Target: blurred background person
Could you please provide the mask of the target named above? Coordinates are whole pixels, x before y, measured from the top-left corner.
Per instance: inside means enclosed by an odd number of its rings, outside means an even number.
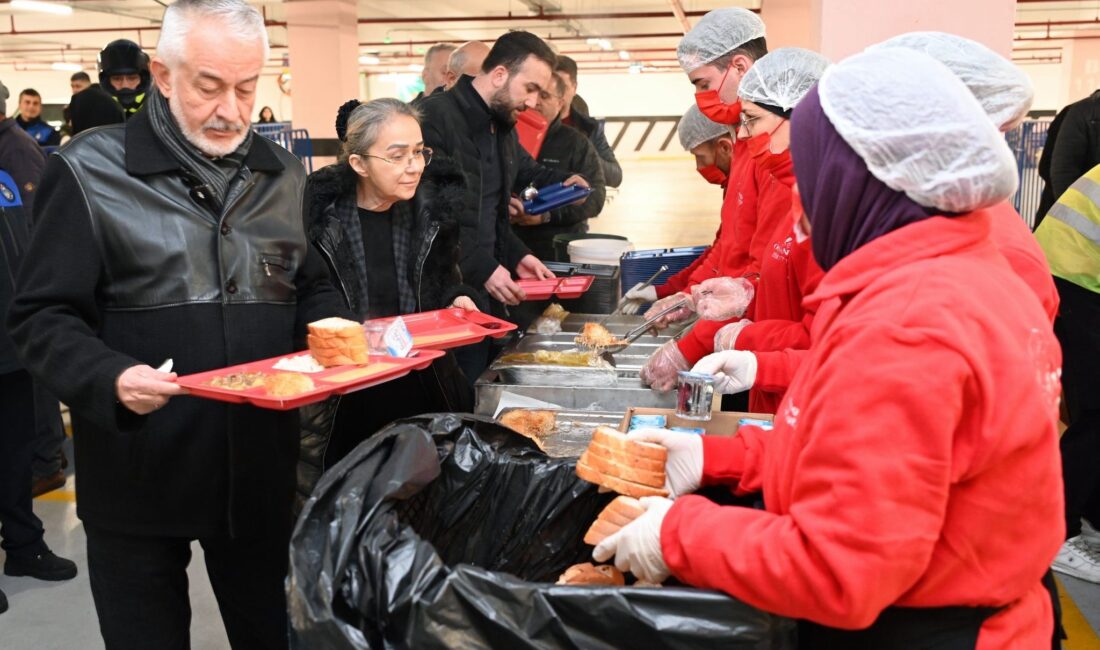
[[[26,88],[19,94],[18,113],[15,119],[17,124],[25,131],[41,146],[55,146],[60,144],[61,135],[58,131],[41,119],[42,107],[42,98],[38,91],[32,88]]]
[[[257,121],[259,123],[273,123],[277,121],[275,118],[273,111],[270,106],[265,106],[260,110]]]
[[[557,58],[555,71],[563,75],[565,86],[562,108],[560,115],[563,123],[580,131],[592,142],[598,154],[607,187],[618,188],[622,182],[622,169],[606,136],[602,122],[590,117],[587,104],[577,93],[578,68],[574,59],[560,54]]]
[[[445,90],[451,89],[462,75],[476,76],[480,70],[483,63],[490,50],[489,46],[479,41],[470,41],[461,45],[450,54],[445,75],[444,86]]]
[[[74,95],[82,91],[91,85],[91,80],[89,75],[84,71],[74,72],[70,79],[70,83],[71,93]]]
[[[429,96],[444,86],[450,54],[456,49],[455,45],[448,43],[437,43],[429,48],[425,54],[421,76],[425,90],[418,94],[417,98]]]
[[[99,81],[102,87],[116,99],[121,107],[127,120],[140,110],[150,87],[149,57],[136,42],[125,39],[118,39],[110,43],[99,53],[97,61],[99,74]]]

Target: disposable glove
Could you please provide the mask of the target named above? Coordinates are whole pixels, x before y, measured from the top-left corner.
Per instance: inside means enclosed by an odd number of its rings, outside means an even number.
[[[753,322],[748,319],[741,319],[739,321],[725,325],[716,332],[714,339],[714,348],[715,352],[731,350],[735,350],[738,336],[743,329]]]
[[[685,494],[693,493],[700,487],[703,474],[703,449],[702,438],[699,434],[675,432],[666,429],[652,428],[642,428],[627,433],[628,439],[659,444],[667,449],[668,455],[665,468],[666,476],[666,487],[670,493],[670,497],[674,499]]]
[[[657,302],[658,299],[655,286],[642,286],[644,283],[638,283],[626,293],[624,297],[627,301],[620,311],[624,314],[632,315],[637,313],[642,304]]]
[[[713,375],[715,380],[715,391],[722,394],[729,394],[742,392],[750,389],[754,385],[756,377],[758,364],[756,355],[746,351],[733,350],[714,353],[706,356],[692,367],[693,372]]]
[[[720,277],[709,279],[692,287],[692,294],[696,312],[704,320],[726,320],[743,315],[751,302],[755,293],[753,285],[747,280],[743,278]]]
[[[687,319],[694,311],[694,306],[692,298],[689,294],[681,293],[676,293],[656,301],[644,315],[647,321],[648,320],[664,310],[682,302],[684,303],[683,307],[667,314],[654,324],[659,329],[667,328],[669,324]]]
[[[668,392],[676,387],[679,372],[687,370],[691,366],[678,347],[675,340],[669,340],[656,350],[643,367],[640,374],[641,380],[651,388],[660,392]]]
[[[637,578],[654,583],[661,583],[669,577],[670,572],[663,558],[660,537],[663,520],[674,502],[664,497],[642,497],[640,501],[646,512],[595,547],[592,557],[598,562],[605,562],[615,557],[615,565],[620,571],[632,573]]]

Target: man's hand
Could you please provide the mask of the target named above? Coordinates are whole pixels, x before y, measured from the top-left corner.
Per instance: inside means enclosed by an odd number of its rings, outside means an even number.
[[[534,215],[530,215],[525,212],[522,201],[515,197],[510,197],[508,206],[510,223],[514,225],[525,226],[535,226],[544,223],[542,214]]]
[[[499,265],[488,280],[484,283],[484,287],[493,298],[507,305],[517,305],[526,298],[526,294],[511,278],[511,276],[507,269]]]
[[[576,174],[563,181],[563,186],[569,187],[567,186],[579,185],[579,186],[587,189],[591,189],[590,184],[581,176]],[[571,205],[579,205],[584,203],[588,197],[586,196],[572,203]]]
[[[140,415],[146,415],[162,407],[174,395],[186,394],[186,390],[176,383],[177,374],[161,372],[147,365],[137,365],[129,368],[122,372],[116,381],[116,393],[119,401],[128,409]]]
[[[532,254],[527,254],[518,264],[516,270],[517,275],[522,279],[543,279],[554,278],[555,274],[548,269],[541,261]]]
[[[479,310],[473,300],[467,296],[457,296],[451,304],[451,308],[459,308],[469,312],[478,312]]]

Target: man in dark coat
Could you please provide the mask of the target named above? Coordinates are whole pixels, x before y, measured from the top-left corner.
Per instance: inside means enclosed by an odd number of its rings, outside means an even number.
[[[1100,90],[1088,97],[1073,104],[1066,109],[1064,118],[1058,126],[1053,137],[1055,138],[1053,154],[1050,163],[1050,185],[1053,191],[1053,197],[1059,197],[1080,177],[1100,163]],[[1048,132],[1048,138],[1052,137]]]
[[[554,73],[548,88],[541,91],[537,109],[550,124],[539,153],[538,162],[550,168],[577,172],[589,182],[592,192],[583,204],[571,205],[539,215],[519,213],[512,216],[513,227],[518,235],[539,259],[554,259],[553,240],[556,234],[588,232],[587,221],[601,213],[605,200],[605,184],[599,156],[590,141],[579,131],[563,124],[559,115],[564,104],[565,84],[560,73]]]
[[[531,185],[542,187],[558,182],[588,186],[584,178],[538,165],[520,145],[514,127],[519,112],[535,106],[540,91],[548,85],[556,57],[544,41],[525,31],[507,32],[494,43],[477,77],[463,76],[452,89],[423,98],[419,106],[425,145],[456,162],[466,178],[465,204],[459,219],[462,258],[460,267],[465,282],[484,291],[484,297],[493,299],[493,311],[502,315],[505,305],[516,305],[526,297],[521,288],[512,279],[513,272],[521,279],[540,279],[554,276],[512,231],[508,217],[509,209],[521,204],[511,193]],[[466,376],[473,382],[488,363],[488,346],[467,346],[456,354]]]
[[[577,93],[578,66],[572,58],[565,56],[558,56],[555,72],[562,74],[565,84],[564,103],[561,115],[564,124],[580,130],[590,140],[597,152],[605,178],[606,186],[616,188],[621,185],[623,175],[622,168],[615,155],[614,150],[607,139],[602,122],[590,117],[587,103]]]
[[[13,178],[20,194],[24,212],[28,217],[33,213],[34,201],[41,176],[45,166],[45,157],[40,146],[36,142],[26,131],[19,127],[15,119],[9,117],[10,95],[8,88],[0,81],[0,168],[5,169]]]
[[[307,322],[348,312],[328,279],[323,261],[307,239],[302,213],[305,171],[293,155],[249,130],[255,90],[268,50],[263,17],[243,1],[212,4],[194,0],[178,0],[166,10],[152,71],[157,81],[141,111],[125,123],[87,132],[50,157],[36,206],[35,228],[7,324],[26,367],[71,407],[77,463],[77,510],[87,533],[89,579],[107,648],[187,648],[190,618],[186,572],[192,540],[199,540],[232,647],[285,648],[287,623],[284,589],[299,434],[297,414],[184,396],[174,373],[154,369],[170,358],[181,376],[292,352],[303,345]]]

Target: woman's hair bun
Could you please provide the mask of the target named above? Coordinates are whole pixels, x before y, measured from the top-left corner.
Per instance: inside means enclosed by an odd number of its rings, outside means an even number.
[[[346,142],[347,125],[351,114],[362,103],[357,99],[351,99],[346,102],[339,108],[335,124],[336,133],[340,141]]]

